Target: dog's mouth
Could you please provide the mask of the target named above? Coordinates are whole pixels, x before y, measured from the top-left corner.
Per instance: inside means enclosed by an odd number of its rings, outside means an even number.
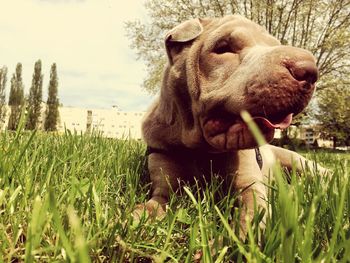
[[[258,117],[253,117],[253,119],[260,128],[261,129],[264,127],[266,127],[270,129],[282,129],[282,130],[287,128],[291,125],[293,118],[293,113],[289,113],[289,114],[279,119],[271,120],[265,117],[261,117],[257,116]]]
[[[256,142],[247,125],[241,118],[241,116],[225,113],[215,117],[210,117],[203,122],[203,135],[207,142],[217,151],[227,151],[241,149],[256,147]],[[286,129],[291,125],[293,117],[293,113],[289,113],[285,115],[274,117],[252,116],[253,120],[258,126],[266,141],[269,142],[273,139],[274,135],[275,129]]]

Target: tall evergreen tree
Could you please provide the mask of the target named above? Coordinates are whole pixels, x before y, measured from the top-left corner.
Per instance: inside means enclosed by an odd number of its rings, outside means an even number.
[[[32,130],[36,129],[38,128],[39,120],[41,116],[42,89],[43,82],[42,65],[41,60],[39,60],[35,63],[34,70],[32,81],[32,87],[31,85],[28,101],[28,109],[27,107],[28,114],[26,126],[27,129]]]
[[[46,131],[53,131],[57,130],[57,124],[59,116],[58,105],[59,107],[58,92],[58,83],[57,70],[56,63],[53,63],[51,67],[50,76],[50,80],[48,90],[48,95],[46,113],[45,123],[44,126]]]
[[[4,65],[4,67],[0,69],[0,129],[2,128],[5,121],[6,111],[6,92],[7,74],[7,69]]]
[[[13,75],[11,79],[11,86],[9,98],[9,105],[11,108],[11,113],[9,118],[8,127],[9,130],[16,130],[18,126],[20,117],[21,116],[21,112],[24,105],[24,87],[22,79],[22,64],[18,63],[16,67],[16,71]]]

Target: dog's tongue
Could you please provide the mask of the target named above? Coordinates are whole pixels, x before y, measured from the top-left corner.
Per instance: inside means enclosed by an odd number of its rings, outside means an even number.
[[[285,129],[290,126],[292,121],[293,115],[293,113],[291,113],[287,115],[281,122],[277,123],[273,123],[267,119],[263,117],[254,117],[253,119],[259,124],[261,124],[269,128],[274,129]]]

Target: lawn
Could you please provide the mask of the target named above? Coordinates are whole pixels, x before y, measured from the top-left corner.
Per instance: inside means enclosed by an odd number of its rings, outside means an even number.
[[[63,135],[23,132],[13,133],[6,132],[0,134],[0,262],[65,262],[192,262],[194,253],[202,251],[202,262],[350,262],[350,212],[349,153],[308,152],[304,154],[333,171],[333,176],[322,177],[313,171],[306,171],[299,177],[292,173],[288,175],[279,170],[275,181],[269,185],[269,201],[271,209],[267,213],[266,229],[257,228],[263,213],[257,214],[250,226],[247,239],[243,242],[237,238],[237,229],[231,226],[238,220],[240,209],[235,205],[238,193],[227,194],[220,178],[213,176],[212,182],[202,187],[188,186],[183,189],[181,197],[173,195],[165,219],[156,221],[145,218],[138,223],[133,222],[131,215],[134,205],[145,201],[149,198],[150,185],[146,176],[141,176],[144,165],[145,146],[141,142],[106,139],[98,135],[82,136],[67,132]],[[216,249],[216,254],[211,258],[208,242],[214,242],[211,247]]]

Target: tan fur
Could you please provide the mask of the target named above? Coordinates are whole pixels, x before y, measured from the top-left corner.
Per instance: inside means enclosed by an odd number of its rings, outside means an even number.
[[[240,118],[241,111],[246,110],[253,116],[261,116],[276,122],[281,121],[288,113],[298,114],[308,103],[314,90],[317,73],[314,57],[306,50],[282,45],[264,29],[251,21],[239,16],[230,16],[218,19],[196,19],[188,21],[174,28],[167,34],[165,42],[169,63],[165,70],[160,97],[151,108],[143,124],[143,135],[148,146],[157,150],[148,156],[148,166],[152,182],[152,197],[150,201],[137,207],[137,215],[144,206],[157,215],[163,215],[170,191],[177,191],[179,187],[179,180],[190,180],[212,172],[219,174],[233,182],[236,192],[251,186],[242,193],[241,199],[248,215],[252,216],[255,196],[257,204],[261,207],[266,207],[266,190],[263,183],[272,163],[269,155],[277,156],[283,166],[292,167],[292,159],[297,164],[297,168],[302,169],[302,163],[312,166],[307,160],[295,153],[279,148],[267,145],[261,148],[264,161],[263,170],[259,168],[254,149],[256,145],[255,140]],[[262,127],[262,132],[268,142],[273,138],[273,130]],[[241,222],[244,226],[244,215]]]

